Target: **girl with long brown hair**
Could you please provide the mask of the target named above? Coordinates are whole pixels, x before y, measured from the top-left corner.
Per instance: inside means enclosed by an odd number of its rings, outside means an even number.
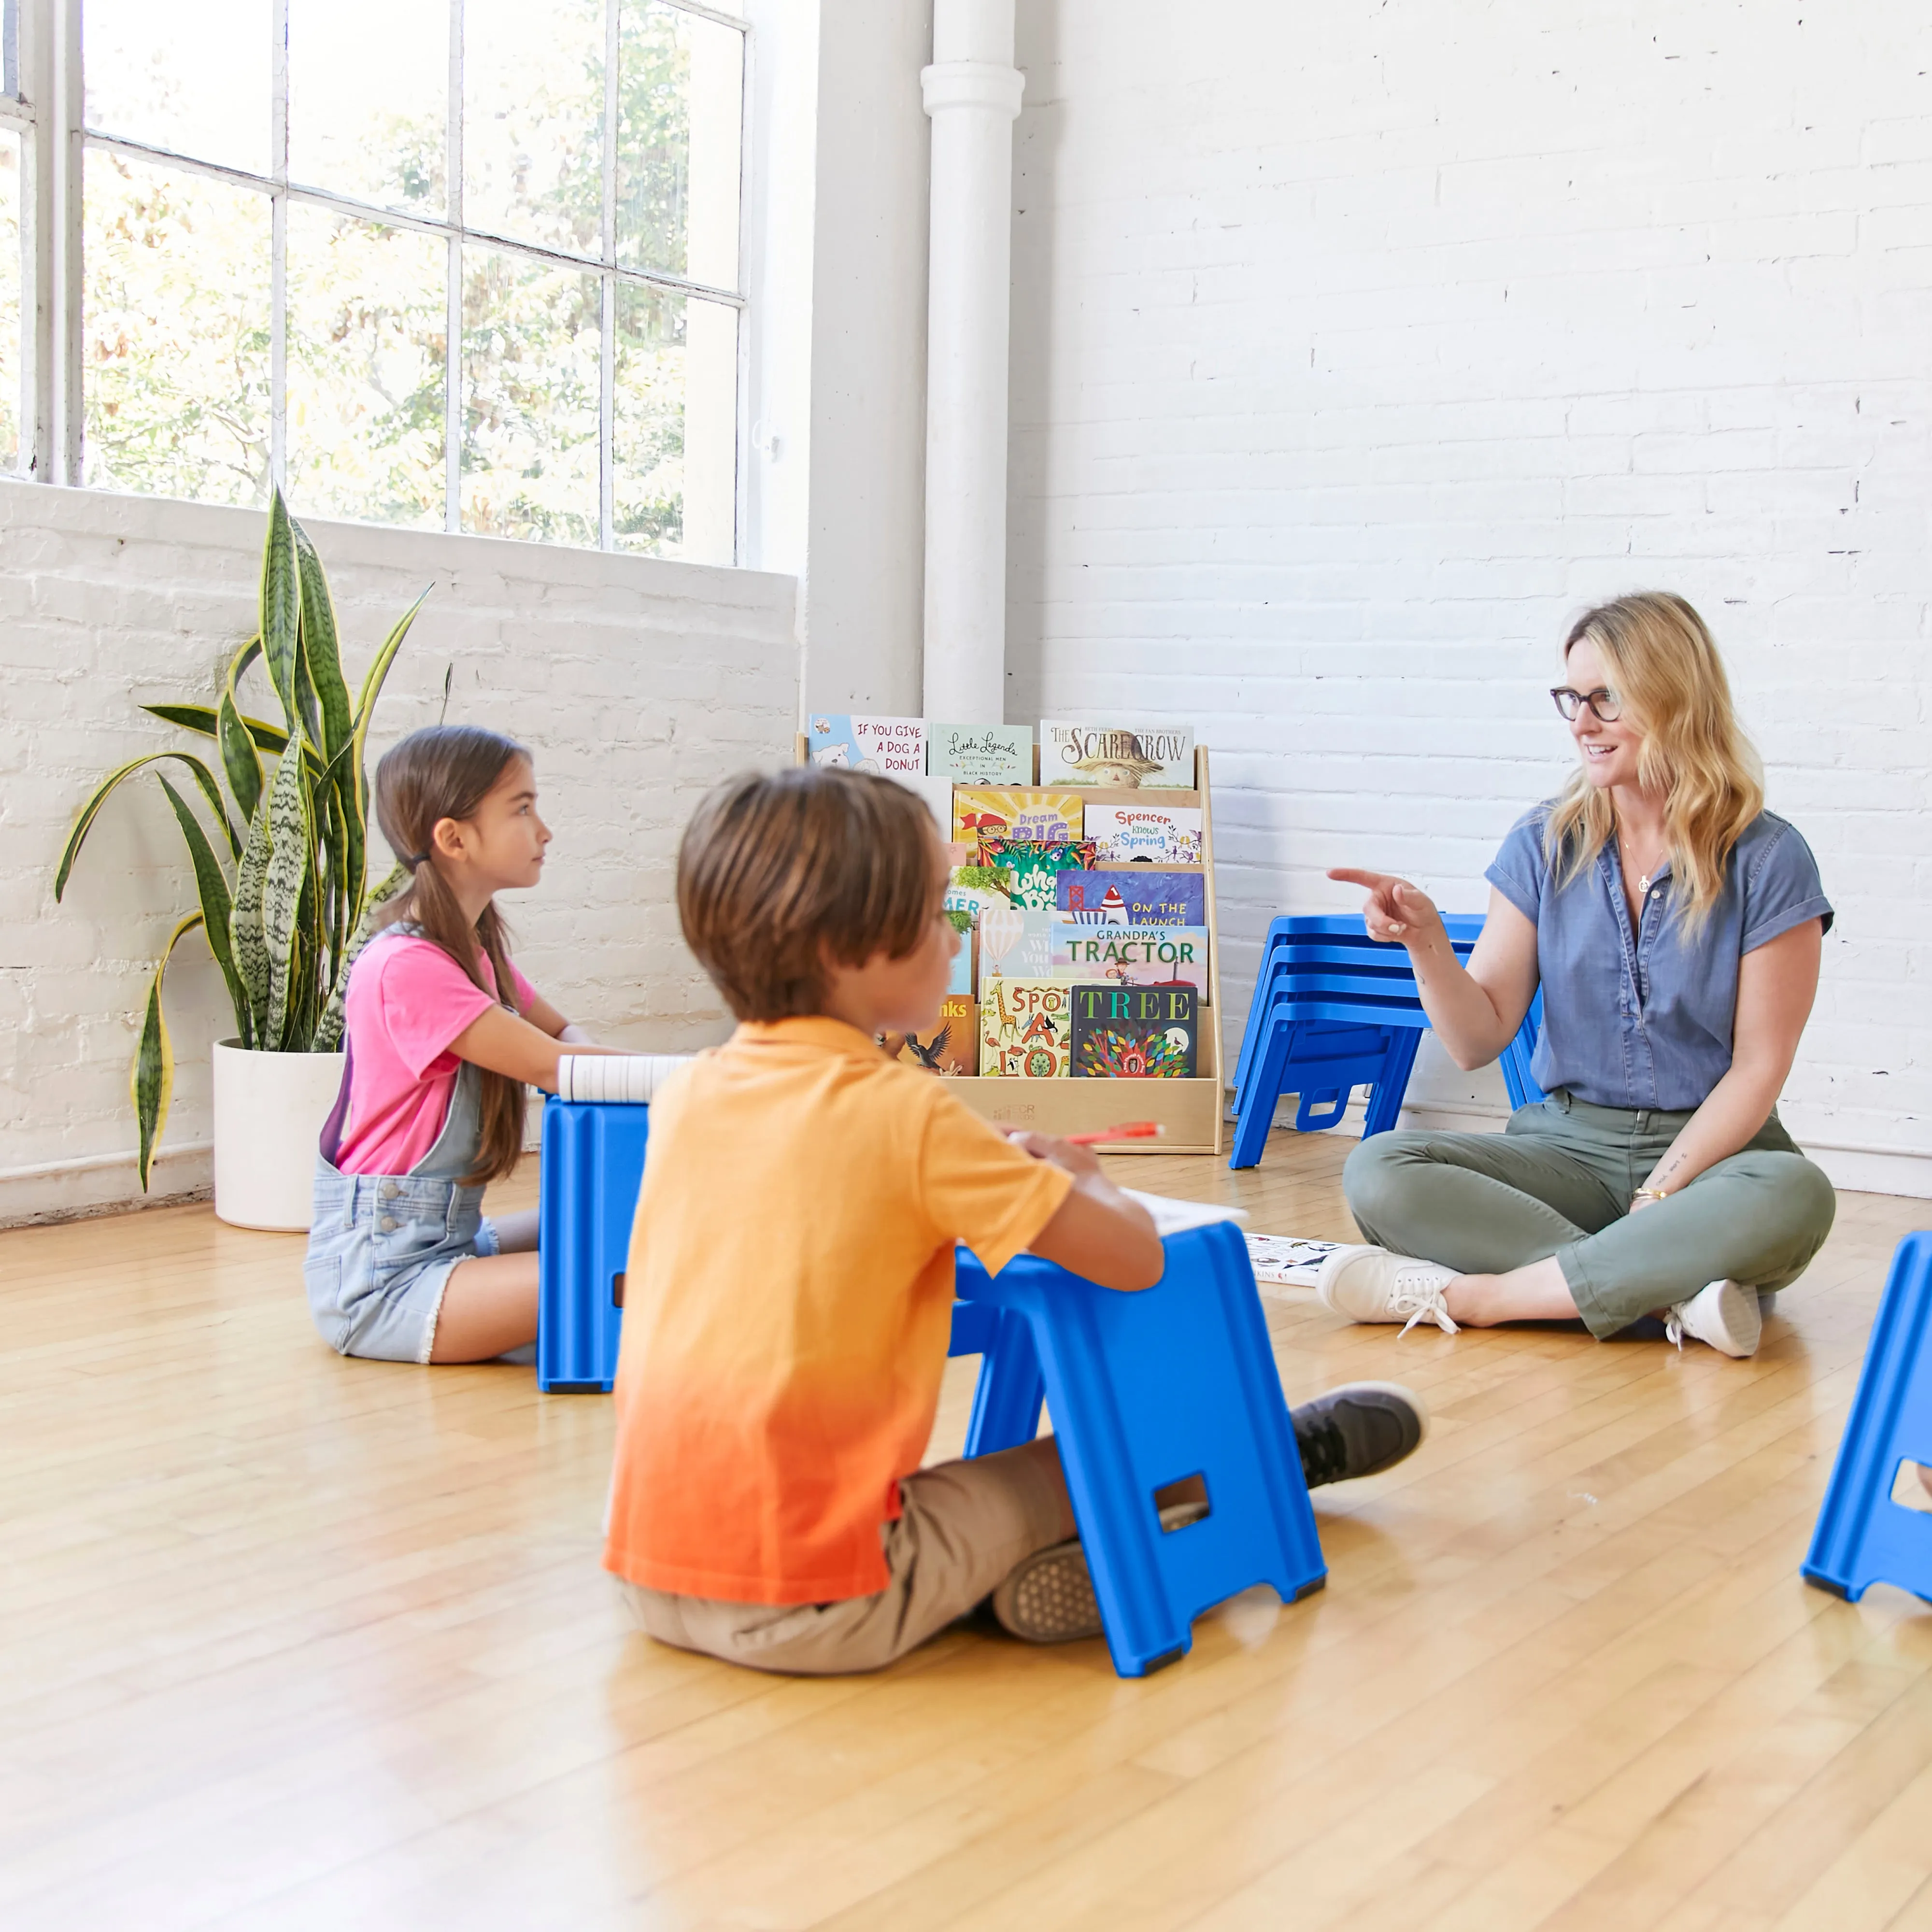
[[[537,814],[533,765],[522,746],[482,728],[441,725],[412,733],[384,756],[376,773],[375,807],[383,835],[411,878],[352,967],[344,1010],[348,1063],[340,1096],[322,1138],[305,1276],[314,1317],[326,1340],[345,1354],[424,1363],[486,1360],[536,1340],[538,1300],[537,1217],[533,1212],[487,1221],[480,1211],[484,1185],[510,1172],[521,1151],[526,1084],[555,1090],[561,1052],[600,1051],[535,990],[512,964],[495,893],[537,884],[551,835]]]
[[[1407,948],[1431,1024],[1456,1064],[1470,1070],[1494,1060],[1514,1037],[1540,988],[1544,1011],[1532,1072],[1548,1097],[1516,1112],[1502,1135],[1391,1132],[1361,1143],[1344,1171],[1348,1204],[1366,1242],[1331,1256],[1318,1284],[1325,1304],[1359,1321],[1431,1321],[1440,1327],[1579,1317],[1600,1338],[1657,1314],[1674,1340],[1688,1335],[1736,1358],[1755,1352],[1761,1330],[1761,1298],[1795,1280],[1824,1241],[1835,1211],[1831,1184],[1786,1134],[1774,1109],[1814,998],[1831,909],[1803,837],[1764,808],[1761,766],[1736,720],[1722,659],[1697,611],[1673,594],[1627,596],[1586,612],[1569,631],[1554,700],[1574,738],[1579,763],[1562,792],[1518,820],[1489,871],[1490,910],[1466,970],[1457,962],[1433,902],[1408,880],[1344,869],[1329,876],[1365,886],[1370,934]]]

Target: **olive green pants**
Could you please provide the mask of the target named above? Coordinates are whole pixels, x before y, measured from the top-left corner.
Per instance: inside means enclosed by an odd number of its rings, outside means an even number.
[[[1555,1255],[1587,1328],[1600,1339],[1688,1298],[1709,1282],[1726,1277],[1772,1292],[1796,1280],[1823,1244],[1834,1220],[1835,1195],[1825,1174],[1803,1156],[1773,1114],[1744,1149],[1709,1168],[1680,1190],[1633,1216],[1629,1202],[1690,1114],[1597,1107],[1556,1090],[1544,1102],[1517,1110],[1502,1134],[1393,1131],[1363,1141],[1346,1162],[1343,1185],[1350,1208],[1366,1241],[1467,1273],[1502,1273]]]

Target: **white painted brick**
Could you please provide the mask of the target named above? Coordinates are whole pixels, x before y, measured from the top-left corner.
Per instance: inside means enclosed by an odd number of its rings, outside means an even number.
[[[680,941],[671,890],[677,830],[700,795],[732,770],[788,760],[798,700],[794,581],[788,578],[446,536],[321,524],[311,526],[334,586],[352,684],[400,610],[432,580],[436,586],[388,682],[371,756],[440,712],[445,665],[456,667],[449,716],[502,728],[531,746],[556,842],[542,890],[507,907],[532,976],[566,1012],[640,1048],[682,1048],[722,1035],[718,1004]],[[193,893],[165,802],[146,778],[98,820],[62,906],[52,901],[52,872],[76,809],[100,775],[118,760],[187,739],[140,712],[140,700],[211,694],[226,658],[253,626],[262,519],[258,513],[0,482],[0,669],[9,694],[0,723],[0,1179],[9,1216],[70,1199],[55,1183],[43,1204],[8,1170],[130,1149],[126,1069],[154,950]],[[194,938],[178,953],[166,984],[178,1079],[167,1142],[190,1148],[209,1138],[208,1042],[232,1030],[218,974]],[[133,1192],[131,1162],[89,1180],[88,1202],[112,1201]],[[265,687],[251,708],[274,715]]]
[[[1838,910],[1818,1013],[1791,1084],[1791,1118],[1819,1139],[1932,1148],[1932,1040],[1898,1021],[1924,1011],[1931,960],[1932,557],[1924,538],[1931,459],[1932,28],[1904,2],[1772,16],[1718,0],[1536,12],[1490,1],[1321,10],[1230,0],[1209,34],[1178,35],[1154,0],[1064,0],[1021,14],[1019,58],[1030,80],[1016,136],[1009,715],[1186,713],[1214,751],[1226,966],[1246,969],[1270,914],[1347,904],[1322,868],[1354,858],[1400,868],[1464,907],[1482,904],[1481,866],[1517,812],[1561,782],[1568,748],[1544,697],[1564,627],[1585,602],[1650,584],[1682,590],[1711,620],[1768,765],[1771,801],[1805,832]]]

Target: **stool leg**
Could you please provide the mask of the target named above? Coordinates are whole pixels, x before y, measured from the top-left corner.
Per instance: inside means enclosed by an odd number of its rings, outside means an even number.
[[[1296,1029],[1292,1024],[1277,1023],[1270,1028],[1252,1066],[1246,1090],[1241,1097],[1229,1165],[1234,1170],[1258,1165],[1282,1090],[1281,1082]]]
[[[1418,1029],[1394,1028],[1382,1076],[1373,1084],[1364,1130],[1364,1138],[1394,1129],[1399,1120],[1400,1108],[1417,1055],[1421,1034]]]
[[[984,1349],[964,1454],[968,1460],[1032,1441],[1038,1432],[1044,1396],[1044,1379],[1030,1326],[1022,1316],[1002,1310],[995,1316],[992,1334]]]
[[[1896,1251],[1850,1417],[1802,1571],[1808,1580],[1856,1602],[1872,1582],[1886,1581],[1932,1600],[1932,1518],[1892,1502],[1891,1488],[1900,1460],[1932,1462],[1932,1233],[1909,1235]]]
[[[1070,1303],[1055,1308],[1051,1324],[1043,1314],[1033,1330],[1036,1346],[1051,1353],[1057,1436],[1070,1494],[1117,1674],[1136,1678],[1178,1659],[1192,1646],[1191,1624],[1176,1619],[1154,1552],[1154,1540],[1160,1533],[1150,1502],[1124,1490],[1117,1474],[1134,1466],[1121,1418],[1104,1369],[1105,1354],[1085,1308]]]

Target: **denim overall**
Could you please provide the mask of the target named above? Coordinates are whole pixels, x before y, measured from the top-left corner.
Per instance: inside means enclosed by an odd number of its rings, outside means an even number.
[[[478,1069],[461,1062],[442,1129],[428,1153],[406,1175],[345,1174],[335,1166],[349,1106],[353,1060],[352,1042],[338,1098],[320,1136],[304,1280],[314,1322],[324,1339],[341,1354],[368,1358],[427,1364],[430,1360],[440,1306],[451,1271],[460,1262],[499,1252],[495,1228],[480,1213],[484,1188],[460,1184],[475,1163],[481,1143]]]

